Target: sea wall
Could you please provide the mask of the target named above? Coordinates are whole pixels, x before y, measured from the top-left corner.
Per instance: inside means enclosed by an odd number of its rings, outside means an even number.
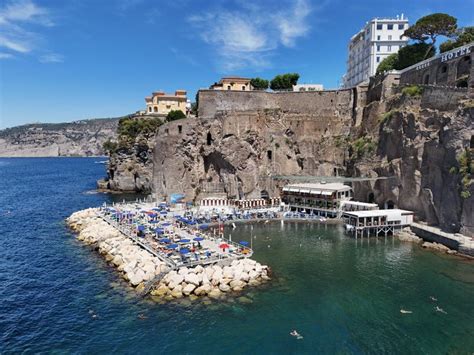
[[[158,284],[154,285],[151,291],[151,295],[168,301],[185,297],[195,298],[202,297],[208,297],[212,299],[219,299],[231,295],[238,295],[244,288],[258,286],[270,280],[270,270],[267,265],[262,265],[252,259],[228,260],[228,265],[218,265],[198,266],[191,268],[183,267],[173,270],[157,257],[142,248],[102,219],[97,216],[97,209],[91,208],[73,213],[66,221],[69,227],[77,233],[77,239],[83,243],[92,247],[120,272],[122,277],[140,293],[144,290],[148,282],[154,282],[157,276],[162,276],[161,280],[157,280]]]

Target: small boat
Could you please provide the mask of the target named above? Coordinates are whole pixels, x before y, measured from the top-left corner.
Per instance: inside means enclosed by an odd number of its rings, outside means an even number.
[[[402,309],[401,308],[400,313],[405,314],[412,314],[413,312],[409,310],[406,310]]]

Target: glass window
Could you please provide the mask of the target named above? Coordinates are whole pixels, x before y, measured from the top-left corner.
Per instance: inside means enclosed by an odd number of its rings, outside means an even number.
[[[383,24],[377,24],[377,30],[382,30],[383,28]]]
[[[399,24],[398,27],[399,31],[400,30],[404,29],[404,24]]]
[[[381,38],[381,36],[379,34],[377,37],[377,40],[380,40]]]
[[[388,35],[388,40],[392,40],[392,35]]]
[[[380,52],[381,48],[381,46],[379,45],[377,45],[377,52]]]
[[[387,27],[388,30],[393,30],[393,24],[388,24]]]
[[[390,46],[392,45],[388,45],[387,47],[387,51],[390,52],[392,47]]]
[[[380,62],[380,58],[378,55],[376,58],[377,63]]]

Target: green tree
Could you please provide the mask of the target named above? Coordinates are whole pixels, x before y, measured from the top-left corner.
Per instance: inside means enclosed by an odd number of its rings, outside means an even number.
[[[103,143],[103,147],[104,151],[108,153],[109,155],[115,152],[118,148],[118,143],[113,141],[109,138]]]
[[[251,79],[250,83],[255,90],[264,90],[268,89],[269,85],[269,81],[258,77]]]
[[[423,60],[434,55],[435,54],[435,50],[431,45],[421,42],[420,43],[416,43],[402,47],[398,52],[398,60],[395,66],[395,69],[400,70],[406,68]],[[428,53],[428,55],[425,54]]]
[[[297,73],[285,73],[287,74],[278,75],[273,78],[270,83],[270,88],[273,90],[287,90],[292,89],[293,85],[297,84],[299,78],[299,74]]]
[[[397,68],[398,60],[399,60],[398,53],[394,53],[382,60],[378,66],[376,72],[376,74],[380,74]]]
[[[471,27],[465,27],[457,31],[456,38],[452,40],[448,40],[440,45],[439,48],[441,53],[443,53],[451,50],[455,48],[460,47],[464,45],[474,41],[474,26],[469,26]]]
[[[166,119],[169,122],[177,120],[186,118],[186,115],[180,110],[172,110],[167,114]]]
[[[447,14],[441,13],[433,13],[435,14],[428,15],[421,18],[412,26],[407,29],[404,33],[404,35],[414,40],[417,40],[421,42],[426,42],[428,39],[431,40],[430,47],[426,52],[423,59],[426,59],[429,55],[430,50],[435,48],[436,39],[440,36],[451,37],[455,36],[457,28],[457,19]]]

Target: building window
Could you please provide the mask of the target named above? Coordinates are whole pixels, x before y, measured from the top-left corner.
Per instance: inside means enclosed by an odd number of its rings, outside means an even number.
[[[181,134],[182,132],[182,125],[178,125],[178,133]]]
[[[267,156],[268,160],[270,160],[271,162],[272,158],[272,151],[270,150],[267,151]]]
[[[152,107],[149,107],[149,112],[152,112]]]
[[[381,48],[381,46],[379,45],[377,45],[377,52],[380,52]]]
[[[242,91],[245,91],[246,90],[245,86],[242,86]]]
[[[377,24],[377,30],[382,30],[383,28],[383,24]]]
[[[378,55],[376,58],[376,62],[379,63],[380,62],[380,58]]]
[[[155,105],[154,110],[155,113],[156,111],[157,113],[158,109]]]
[[[231,85],[228,85],[227,88],[227,90],[231,90]]]
[[[387,27],[388,30],[393,30],[393,24],[388,24]]]
[[[388,35],[388,40],[392,40],[392,35]]]
[[[390,52],[391,52],[391,47],[392,49],[391,45],[388,45],[387,47],[387,51]]]
[[[404,24],[399,24],[398,27],[399,30],[403,30],[404,28]]]
[[[379,35],[377,35],[377,40],[381,40],[381,36]]]

